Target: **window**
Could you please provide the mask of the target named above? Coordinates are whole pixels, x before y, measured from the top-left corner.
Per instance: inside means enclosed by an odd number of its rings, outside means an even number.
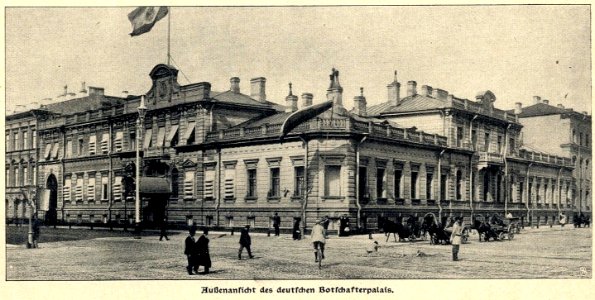
[[[129,133],[129,150],[136,150],[137,140],[136,133],[133,131]]]
[[[484,136],[484,151],[489,152],[490,148],[490,136],[489,132],[486,132]]]
[[[394,197],[397,198],[403,198],[402,193],[401,185],[402,183],[402,178],[403,174],[402,169],[402,165],[395,165],[394,176]]]
[[[272,198],[280,197],[280,168],[276,167],[274,168],[270,168],[270,184],[269,197],[274,197]]]
[[[474,128],[472,131],[471,141],[473,149],[476,150],[477,140],[477,132]]]
[[[367,167],[360,167],[359,170],[359,179],[358,186],[359,192],[358,190],[359,199],[361,200],[368,199],[369,197],[368,192]]]
[[[457,127],[456,135],[457,147],[462,147],[463,145],[463,134],[464,136],[463,128],[464,127],[461,126]]]
[[[229,199],[227,200],[235,199],[234,181],[235,175],[235,164],[231,165],[225,165],[224,180],[224,199]]]
[[[123,132],[121,131],[117,131],[116,134],[114,141],[114,148],[115,152],[121,152],[123,149]]]
[[[411,199],[418,199],[417,189],[418,177],[418,171],[412,171],[411,174],[411,180],[410,195]]]
[[[28,133],[29,132],[25,131],[23,133],[23,149],[30,149],[31,147],[31,145],[29,145]]]
[[[515,139],[511,137],[510,139],[509,137],[509,154],[514,154],[515,150]]]
[[[70,178],[66,178],[64,181],[63,190],[63,200],[66,201],[71,201],[71,187],[72,183]]]
[[[36,172],[36,168],[34,167],[32,167],[32,184],[35,185],[37,184],[36,176],[37,176]]]
[[[37,138],[36,140],[37,136],[36,130],[32,130],[32,148],[37,148],[37,143],[36,145]]]
[[[326,165],[325,168],[325,174],[324,172],[325,178],[325,196],[330,197],[341,197],[341,176],[340,178],[341,166],[339,165]]]
[[[112,190],[113,198],[114,201],[121,201],[122,199],[122,192],[123,194],[122,187],[122,177],[120,176],[115,176]]]
[[[582,147],[583,143],[583,133],[579,133],[579,145],[581,145]]]
[[[16,184],[14,185],[18,186],[22,186],[22,179],[21,174],[22,176],[20,165],[18,165],[15,169],[15,174]]]
[[[11,186],[10,181],[11,178],[10,173],[10,169],[6,169],[6,186]]]
[[[456,200],[462,200],[462,188],[463,190],[462,181],[462,174],[461,170],[457,170],[456,175],[456,187],[455,185],[456,191]]]
[[[14,146],[10,143],[11,141],[10,137],[10,133],[7,133],[6,136],[6,140],[5,142],[7,146],[6,150],[8,151],[12,151],[13,148],[14,150]]]
[[[433,199],[433,172],[427,168],[426,171],[426,199]]]
[[[166,147],[168,143],[172,148],[178,144],[178,125],[172,125],[172,126],[167,136],[166,141]]]
[[[257,171],[254,167],[254,169],[248,169],[247,172],[247,178],[248,182],[247,195],[248,198],[255,198],[257,197],[257,193],[256,186],[257,181],[256,174],[257,176]]]
[[[19,141],[19,136],[18,132],[15,132],[14,135],[14,150],[16,151],[21,150],[20,139]]]
[[[385,173],[386,173],[384,168],[377,168],[376,177],[376,198],[386,198],[386,190],[385,177]]]
[[[65,158],[71,158],[72,156],[72,149],[73,143],[72,145],[72,140],[67,140],[66,145],[66,149]]]
[[[102,183],[101,196],[101,200],[106,201],[104,200],[108,200],[108,179],[107,174],[103,174],[101,178]]]
[[[533,190],[533,186],[532,182],[529,182],[528,186],[528,190],[527,193],[528,191],[527,200],[528,204],[531,205],[532,203]]]
[[[78,176],[77,177],[75,191],[75,200],[78,202],[82,202],[83,200],[83,180],[82,175]]]
[[[537,183],[536,186],[536,203],[539,204],[541,200],[541,187],[540,183]]]
[[[186,171],[184,175],[184,199],[192,199],[194,198],[195,172],[193,171]]]
[[[502,153],[502,141],[503,137],[500,135],[498,135],[497,140],[497,149],[498,153]]]
[[[90,177],[88,178],[87,191],[87,201],[95,201],[95,178],[93,174],[92,176],[94,177]]]
[[[179,197],[179,175],[178,170],[174,168],[171,173],[171,188],[172,192],[170,198],[173,199],[178,199]],[[206,182],[206,177],[205,179],[205,184]]]
[[[440,200],[447,200],[446,197],[447,193],[447,189],[448,171],[446,170],[442,170],[440,181]]]
[[[91,135],[89,139],[89,155],[96,155],[96,137],[95,135]]]
[[[518,202],[523,203],[524,203],[523,199],[524,193],[524,183],[521,179],[521,181],[519,181],[519,192],[517,196]]]
[[[102,133],[101,146],[101,150],[102,154],[107,154],[109,151],[109,135],[108,133],[104,133],[103,135]]]
[[[215,166],[213,165],[207,165],[205,168],[204,197],[205,200],[213,200],[214,198],[214,194],[215,170]]]
[[[28,169],[27,167],[23,167],[23,181],[24,185],[28,185],[29,183],[28,173]]]
[[[78,139],[77,156],[79,156],[79,157],[84,155],[84,140],[82,137]]]
[[[294,196],[296,197],[302,197],[305,191],[305,181],[304,166],[296,166],[298,167],[294,167]]]
[[[165,138],[165,132],[166,134],[165,127],[160,127],[158,128],[157,139],[154,145],[151,146],[155,147],[163,147]]]
[[[590,138],[589,134],[586,134],[585,137],[585,146],[589,147],[589,142]]]

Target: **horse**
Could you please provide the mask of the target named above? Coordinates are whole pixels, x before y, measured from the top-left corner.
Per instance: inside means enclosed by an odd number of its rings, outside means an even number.
[[[499,239],[498,238],[498,234],[491,225],[487,222],[481,221],[477,219],[475,219],[473,228],[477,230],[479,238],[479,242],[482,242],[482,239],[487,242],[491,237],[495,240]]]
[[[430,244],[448,244],[450,239],[450,234],[444,230],[444,225],[438,223],[434,214],[429,213],[424,216],[424,220],[422,224],[422,230],[428,233],[430,237]]]
[[[409,226],[402,224],[402,218],[398,218],[400,219],[396,222],[386,219],[382,219],[381,226],[384,232],[387,237],[386,241],[388,241],[392,232],[396,243],[397,241],[397,234],[399,237],[399,241],[406,240],[404,239],[409,239],[409,241],[413,241],[415,238],[413,232]]]

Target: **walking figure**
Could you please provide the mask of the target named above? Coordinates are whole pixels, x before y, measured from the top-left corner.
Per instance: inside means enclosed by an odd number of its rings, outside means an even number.
[[[33,219],[32,229],[33,235],[33,244],[30,246],[33,248],[38,248],[38,241],[40,234],[40,222],[36,215],[35,215]]]
[[[462,217],[456,217],[455,220],[456,220],[452,228],[452,233],[450,239],[451,245],[452,243],[452,260],[454,261],[458,261],[459,259],[458,258],[459,248],[462,241],[462,234],[463,230],[462,221]]]
[[[161,242],[164,237],[166,240],[170,240],[169,239],[167,235],[167,231],[168,221],[167,217],[164,217],[164,218],[161,225],[160,232],[160,237],[159,239]]]
[[[240,247],[238,253],[238,259],[241,260],[241,256],[244,248],[246,248],[247,251],[250,259],[254,258],[253,254],[252,256],[250,245],[251,247],[251,238],[249,234],[249,231],[250,225],[246,225],[241,231],[240,240],[239,239]]]
[[[186,268],[189,275],[193,275],[193,271],[198,274],[198,266],[196,265],[197,257],[197,249],[195,237],[196,229],[195,225],[189,228],[189,236],[185,240],[185,247],[184,254],[187,256],[188,264]]]
[[[280,232],[280,230],[279,229],[281,220],[277,212],[275,212],[273,218],[273,225],[275,232],[275,236],[279,236]]]
[[[208,274],[211,266],[211,260],[209,250],[208,228],[203,228],[203,234],[201,235],[196,243],[197,255],[195,272],[198,273],[198,269],[200,266],[204,266],[204,274]]]

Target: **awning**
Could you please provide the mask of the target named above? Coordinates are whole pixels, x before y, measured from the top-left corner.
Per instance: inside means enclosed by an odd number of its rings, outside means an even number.
[[[54,159],[57,159],[58,158],[59,150],[59,144],[57,143],[55,143],[53,149],[52,148],[52,153],[51,157]]]
[[[153,147],[163,147],[165,136],[165,127],[159,127],[157,135],[157,139],[155,145],[154,143]]]
[[[195,128],[195,122],[189,122],[187,126],[187,128],[184,134],[183,139],[186,143],[188,140],[194,132]]]
[[[171,142],[175,136],[178,130],[179,125],[172,125],[172,126],[169,133],[168,134],[166,140],[166,142],[171,143]]]
[[[140,177],[140,194],[171,194],[171,184],[167,178],[163,177]]]
[[[152,129],[147,129],[145,133],[143,147],[145,149],[149,148],[151,141],[152,133]]]
[[[50,157],[51,152],[52,148],[52,144],[47,144],[44,152],[44,159],[48,160]]]

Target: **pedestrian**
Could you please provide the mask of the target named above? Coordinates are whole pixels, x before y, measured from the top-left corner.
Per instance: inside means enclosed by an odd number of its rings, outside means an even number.
[[[318,249],[320,249],[321,253],[321,259],[324,259],[324,254],[326,238],[326,231],[322,225],[320,220],[317,220],[311,231],[311,237],[314,249],[315,261],[316,262],[318,262]]]
[[[452,228],[452,233],[450,237],[450,242],[452,245],[452,260],[454,261],[458,261],[459,259],[458,258],[459,248],[462,241],[463,226],[462,223],[462,217],[455,217],[455,222]]]
[[[322,227],[323,226],[325,234],[325,238],[328,238],[328,228],[330,223],[330,219],[328,215],[326,215],[321,222]]]
[[[275,232],[275,236],[279,236],[280,232],[280,228],[279,230],[281,220],[277,212],[275,212],[273,218],[273,225]]]
[[[40,234],[40,222],[36,215],[35,215],[33,219],[32,229],[33,235],[33,244],[30,246],[33,248],[38,248],[38,241]]]
[[[196,243],[197,255],[196,266],[197,264],[196,273],[200,266],[204,266],[204,274],[208,274],[211,266],[211,260],[209,252],[209,248],[208,229],[203,227],[203,234],[201,235]]]
[[[300,222],[302,220],[298,219],[294,219],[293,230],[292,229],[293,236],[293,240],[297,240],[301,239]]]
[[[250,259],[254,258],[254,257],[251,252],[251,238],[249,234],[249,231],[250,225],[246,225],[241,231],[240,240],[239,239],[240,247],[238,253],[238,259],[241,260],[241,255],[242,253],[244,248],[246,248]]]
[[[164,217],[162,223],[161,222],[160,233],[160,237],[159,239],[161,242],[164,237],[166,240],[170,240],[169,239],[167,235],[168,220],[167,217]]]
[[[185,247],[184,254],[187,256],[188,264],[186,268],[189,275],[193,275],[193,269],[195,273],[198,273],[198,268],[196,264],[197,253],[196,246],[196,242],[195,238],[196,228],[194,225],[189,228],[189,236],[185,240]]]

